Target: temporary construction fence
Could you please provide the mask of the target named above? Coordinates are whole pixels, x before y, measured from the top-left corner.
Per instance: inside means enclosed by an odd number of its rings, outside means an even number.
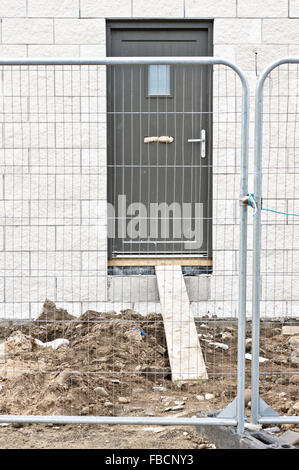
[[[299,58],[284,58],[269,65],[259,78],[256,91],[255,122],[254,195],[250,198],[254,209],[253,285],[252,366],[252,423],[299,423],[298,408],[299,323],[298,310],[298,285],[299,277],[298,264],[299,242],[298,157],[298,126]],[[261,317],[266,314],[266,321],[262,322],[267,337],[272,341],[272,351],[275,355],[271,361],[260,364],[260,351],[265,352],[265,343],[260,337]],[[282,325],[282,336],[279,335]]]
[[[245,350],[246,316],[247,172],[249,93],[247,80],[238,67],[226,60],[209,57],[111,57],[100,59],[25,59],[1,60],[1,173],[3,246],[1,254],[2,290],[1,307],[0,422],[25,422],[190,425],[208,424],[237,426],[240,433],[244,428]],[[223,409],[215,418],[194,418],[194,412]],[[108,72],[107,107],[106,113],[106,67]]]

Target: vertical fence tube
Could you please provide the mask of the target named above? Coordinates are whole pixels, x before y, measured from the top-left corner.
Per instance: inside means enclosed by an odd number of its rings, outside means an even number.
[[[259,406],[259,366],[260,316],[260,271],[261,249],[261,202],[262,180],[261,170],[262,150],[262,111],[263,107],[262,98],[263,82],[258,82],[256,91],[255,108],[255,130],[254,183],[254,191],[257,208],[253,223],[253,283],[252,322],[252,373],[251,396],[251,405],[252,423],[258,424]]]
[[[238,311],[238,371],[237,394],[237,412],[238,432],[243,434],[244,430],[245,401],[244,399],[245,389],[245,349],[246,327],[246,293],[247,271],[247,205],[240,203],[240,232],[239,255],[239,288]],[[249,119],[249,90],[246,78],[240,75],[242,82],[243,91],[242,104],[242,129],[240,185],[240,192],[241,196],[248,194],[248,153]]]

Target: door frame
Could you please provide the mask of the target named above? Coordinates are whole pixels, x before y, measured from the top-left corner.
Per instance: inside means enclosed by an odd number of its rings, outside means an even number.
[[[196,20],[192,19],[151,19],[147,18],[139,19],[126,19],[116,18],[112,19],[106,18],[106,55],[111,57],[112,43],[112,30],[115,29],[137,29],[135,30],[156,28],[157,29],[173,29],[174,27],[177,29],[196,29],[200,30],[203,29],[208,31],[208,56],[213,56],[213,27],[214,19],[205,20],[201,19]]]
[[[106,54],[108,58],[112,53],[112,38],[113,30],[121,30],[162,29],[166,30],[176,28],[174,29],[190,30],[188,29],[206,30],[208,35],[208,52],[207,56],[213,56],[213,33],[214,19],[195,19],[141,18],[128,19],[118,18],[106,18]],[[108,241],[107,245],[108,251],[108,266],[154,266],[160,264],[174,264],[185,266],[203,266],[212,267],[212,255],[205,256],[201,255],[199,256],[187,254],[183,256],[174,255],[170,253],[162,256],[147,256],[137,257],[119,256],[112,259]],[[107,98],[112,91],[109,79],[109,74],[107,74],[106,92]],[[213,147],[212,142],[213,142],[212,127],[211,129],[211,152]],[[211,92],[210,100],[211,102],[211,110],[213,107],[213,97]],[[108,105],[109,99],[106,100],[108,112]],[[108,123],[107,125],[107,138],[108,136]],[[108,199],[108,187],[107,189],[107,201]],[[212,197],[212,188],[210,191]]]

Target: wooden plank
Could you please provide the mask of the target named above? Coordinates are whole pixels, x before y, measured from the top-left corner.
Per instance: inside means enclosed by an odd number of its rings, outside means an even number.
[[[203,380],[208,378],[206,369],[190,304],[184,280],[180,266],[156,266],[156,274],[159,293],[166,337],[168,352],[172,374],[172,381]]]
[[[282,327],[282,335],[299,335],[299,326],[293,325],[287,325]]]
[[[179,266],[177,265],[184,266],[212,266],[212,259],[208,258],[117,258],[115,259],[108,260],[108,266],[155,266],[164,265]]]

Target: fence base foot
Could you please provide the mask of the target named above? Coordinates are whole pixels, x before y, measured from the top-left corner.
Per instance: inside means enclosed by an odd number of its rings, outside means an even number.
[[[279,414],[268,405],[267,404],[265,401],[260,398],[259,399],[259,413],[260,417],[268,417],[279,416]]]
[[[266,432],[266,430],[254,431],[245,430],[243,434],[239,434],[236,428],[231,426],[215,425],[210,426],[204,425],[196,426],[196,430],[199,435],[209,440],[216,445],[217,448],[230,449],[295,449],[295,447],[287,444],[277,437]],[[222,411],[218,411],[207,413],[198,413],[196,417],[218,417]]]

